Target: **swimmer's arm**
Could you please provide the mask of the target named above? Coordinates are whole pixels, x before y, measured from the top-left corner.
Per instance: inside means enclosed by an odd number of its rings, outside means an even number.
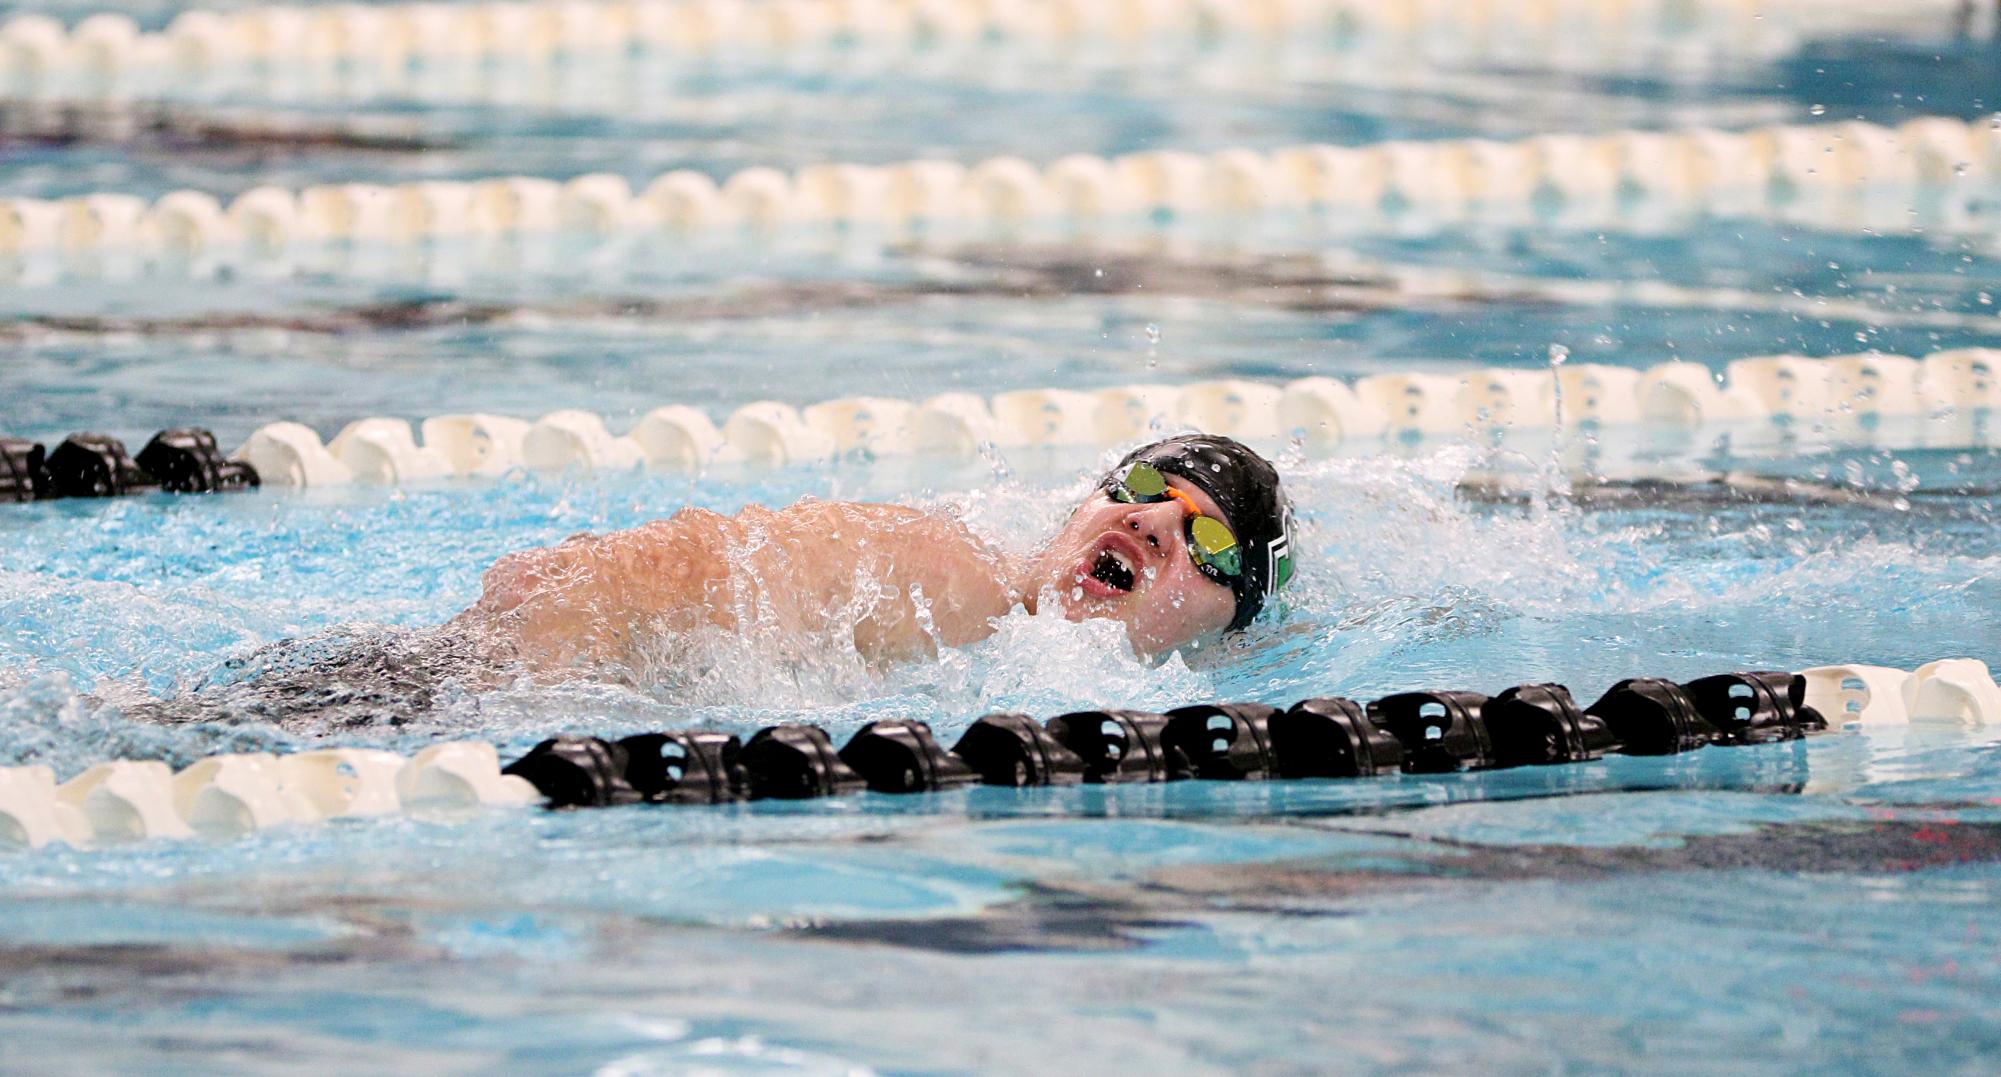
[[[992,635],[995,620],[1007,614],[1018,600],[1011,586],[1013,571],[1005,556],[973,535],[961,522],[947,517],[893,506],[870,506],[886,515],[885,524],[871,536],[883,576],[898,593],[855,626],[855,644],[869,658],[900,658],[933,653],[938,645],[956,648]],[[921,612],[915,600],[921,596],[924,605]]]
[[[853,629],[854,644],[863,655],[880,661],[911,657],[983,639],[1016,602],[1007,560],[955,520],[897,506],[808,501],[776,512],[751,507],[733,519],[695,508],[632,530],[509,555],[486,573],[483,596],[456,623],[501,634],[531,666],[548,667],[612,663],[637,666],[647,637],[706,624],[735,631],[742,585],[761,589],[759,606],[785,627],[812,629],[852,601],[858,576],[880,590]]]
[[[523,660],[540,667],[632,661],[640,636],[657,627],[686,627],[703,620],[729,619],[728,608],[708,601],[712,590],[728,580],[726,549],[733,521],[709,511],[688,509],[668,519],[604,536],[580,536],[554,546],[505,555],[484,575],[482,597],[454,623],[498,632],[511,639]]]

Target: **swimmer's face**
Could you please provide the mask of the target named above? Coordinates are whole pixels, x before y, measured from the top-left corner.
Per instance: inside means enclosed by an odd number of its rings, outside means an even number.
[[[1037,560],[1043,585],[1055,591],[1069,620],[1099,617],[1122,621],[1137,652],[1160,654],[1226,628],[1234,616],[1235,598],[1230,588],[1201,573],[1187,547],[1187,509],[1177,500],[1136,504],[1120,503],[1100,489],[1085,501]],[[1166,476],[1171,487],[1187,493],[1204,514],[1224,518],[1216,503],[1199,488],[1176,476]]]

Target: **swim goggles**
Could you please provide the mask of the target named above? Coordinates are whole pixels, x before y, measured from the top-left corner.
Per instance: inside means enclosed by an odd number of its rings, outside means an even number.
[[[1188,549],[1198,569],[1219,582],[1242,574],[1241,550],[1232,530],[1219,519],[1204,514],[1188,494],[1169,485],[1164,474],[1151,464],[1138,462],[1115,474],[1107,484],[1107,493],[1115,500],[1127,504],[1155,503],[1171,500],[1180,502],[1188,511],[1185,522]]]

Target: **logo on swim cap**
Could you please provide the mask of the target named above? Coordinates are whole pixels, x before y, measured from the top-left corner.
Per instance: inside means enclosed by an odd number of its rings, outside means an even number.
[[[1293,574],[1293,563],[1290,546],[1294,520],[1290,502],[1284,504],[1280,534],[1267,547],[1268,562],[1269,566],[1267,592],[1268,597],[1287,585]]]

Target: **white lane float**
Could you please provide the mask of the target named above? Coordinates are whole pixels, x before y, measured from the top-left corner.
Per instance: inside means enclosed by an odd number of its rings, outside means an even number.
[[[912,450],[911,418],[915,407],[907,401],[881,397],[854,397],[827,401],[801,409],[801,416],[806,425],[828,441],[836,455],[865,450],[874,454],[909,454]]]
[[[975,394],[959,392],[941,394],[928,399],[914,409],[909,420],[913,451],[959,458],[970,457],[981,451],[983,446],[997,445],[1001,437],[998,422],[986,400]]]
[[[194,833],[207,838],[228,838],[298,822],[310,822],[320,817],[309,799],[284,787],[275,756],[259,753],[213,756],[198,761],[173,776],[172,783],[174,808]]]
[[[193,833],[177,807],[173,771],[164,763],[156,761],[113,761],[95,765],[57,788],[57,799],[78,811],[89,825],[94,841],[100,844],[155,838],[186,838]]]
[[[0,768],[0,848],[37,849],[56,841],[83,848],[90,844],[90,826],[80,811],[58,798],[53,772],[46,765]]]
[[[522,419],[481,413],[465,413],[428,417],[420,426],[423,446],[443,455],[454,474],[464,476],[498,477],[523,464],[523,444],[532,424]]]
[[[1352,439],[1379,437],[1386,425],[1383,415],[1363,401],[1348,384],[1329,377],[1308,377],[1287,383],[1282,389],[1279,404],[1279,428],[1287,437],[1299,437],[1304,443],[1324,448]]]
[[[281,421],[260,426],[233,455],[254,467],[264,483],[276,486],[328,486],[345,485],[355,481],[355,471],[329,451],[316,432],[300,423]]]
[[[630,436],[645,455],[649,466],[662,470],[696,472],[713,463],[736,457],[735,451],[728,446],[721,432],[706,413],[686,405],[667,405],[650,410],[634,428]]]
[[[309,805],[313,817],[321,819],[349,818],[392,814],[403,808],[396,783],[407,761],[397,753],[376,749],[340,748],[302,752],[277,757],[276,772],[281,789]]]
[[[1101,443],[1114,443],[1148,437],[1158,431],[1171,430],[1184,422],[1183,389],[1171,385],[1143,384],[1100,389],[1093,394],[1097,401],[1096,424],[1098,439]]]
[[[541,798],[532,785],[520,778],[500,773],[497,749],[487,742],[457,741],[433,745],[414,754],[396,775],[396,790],[399,802],[405,810],[440,809],[462,809],[486,806],[514,806],[539,803]]]
[[[1833,728],[1852,723],[1868,726],[1906,724],[1911,720],[1904,696],[1905,686],[1913,678],[1910,672],[1895,668],[1860,664],[1818,666],[1801,672],[1806,681],[1806,703],[1820,712]]]
[[[1948,723],[1976,727],[2001,725],[2001,693],[1984,662],[1970,657],[1937,660],[1919,667],[1903,685],[1904,704],[1912,722]]]
[[[646,462],[646,453],[633,438],[614,436],[607,430],[603,419],[594,413],[579,409],[564,409],[544,415],[532,424],[522,437],[520,449],[522,463],[531,469],[553,471],[575,468],[585,471],[623,471],[636,469]]]
[[[436,449],[418,446],[409,422],[399,419],[375,417],[355,421],[347,425],[328,446],[328,452],[348,468],[355,481],[388,485],[437,479],[452,474],[452,464],[445,454]]]
[[[1004,446],[1060,446],[1097,444],[1097,399],[1090,393],[1076,390],[1051,388],[1013,391],[996,395],[991,402],[1000,444]]]
[[[721,432],[725,442],[748,462],[770,466],[826,459],[834,455],[834,444],[830,438],[809,426],[796,408],[779,402],[762,401],[743,406],[730,415]]]

